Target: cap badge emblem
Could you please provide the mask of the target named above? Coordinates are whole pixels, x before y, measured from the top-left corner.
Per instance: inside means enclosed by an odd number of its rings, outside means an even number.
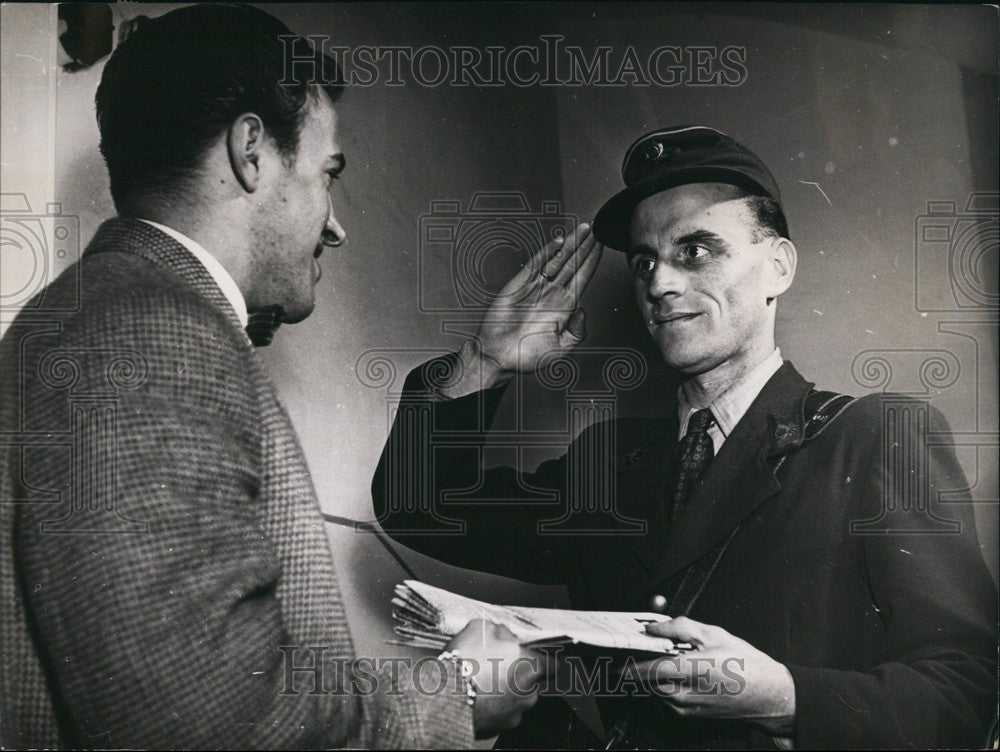
[[[664,153],[664,147],[662,141],[655,141],[647,146],[645,150],[645,156],[647,160],[652,161],[660,159]]]

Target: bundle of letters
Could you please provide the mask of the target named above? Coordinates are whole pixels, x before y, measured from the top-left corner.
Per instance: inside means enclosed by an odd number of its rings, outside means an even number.
[[[395,630],[401,644],[440,650],[472,620],[481,619],[505,626],[527,647],[568,645],[672,655],[691,649],[691,645],[649,635],[645,630],[646,625],[670,618],[654,613],[600,612],[496,605],[469,598],[413,580],[407,580],[396,586],[392,601]]]

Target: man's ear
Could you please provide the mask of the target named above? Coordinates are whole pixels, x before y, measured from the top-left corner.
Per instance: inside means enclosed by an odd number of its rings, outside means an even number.
[[[246,192],[253,193],[258,189],[260,174],[260,159],[265,137],[263,123],[258,115],[251,113],[245,113],[236,118],[231,125],[227,134],[227,146],[229,161],[235,177]]]
[[[792,284],[797,266],[797,252],[793,243],[785,238],[777,238],[772,243],[768,253],[767,267],[765,271],[765,290],[768,304],[786,291]]]

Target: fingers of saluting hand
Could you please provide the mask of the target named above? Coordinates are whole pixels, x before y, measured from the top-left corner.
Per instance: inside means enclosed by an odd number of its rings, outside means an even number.
[[[584,291],[595,273],[602,256],[604,250],[604,246],[591,236],[593,243],[586,256],[582,258],[575,272],[575,276],[568,285],[572,288],[577,299]]]
[[[560,285],[564,287],[569,287],[575,282],[575,278],[585,262],[591,255],[597,243],[587,223],[581,223],[574,231],[567,236],[563,244],[555,248],[545,261],[540,271],[540,276],[549,284]]]
[[[528,262],[513,279],[523,282],[534,280],[544,281],[543,272],[551,280],[555,274],[547,269],[548,264],[554,259],[564,258],[571,251],[564,248],[567,243],[572,241],[573,236],[572,232],[569,237],[560,236],[553,239],[543,246],[540,251],[531,256]]]

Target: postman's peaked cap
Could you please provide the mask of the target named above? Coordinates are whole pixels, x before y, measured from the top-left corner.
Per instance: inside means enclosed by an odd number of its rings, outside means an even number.
[[[741,187],[756,195],[768,197],[780,202],[780,193],[776,180],[763,162],[752,151],[720,131],[704,126],[675,126],[654,131],[639,138],[626,152],[622,167],[622,174],[626,187],[606,202],[598,212],[593,223],[593,234],[601,243],[616,250],[628,251],[631,216],[634,209],[643,199],[666,189],[692,183],[711,182],[727,183]]]

